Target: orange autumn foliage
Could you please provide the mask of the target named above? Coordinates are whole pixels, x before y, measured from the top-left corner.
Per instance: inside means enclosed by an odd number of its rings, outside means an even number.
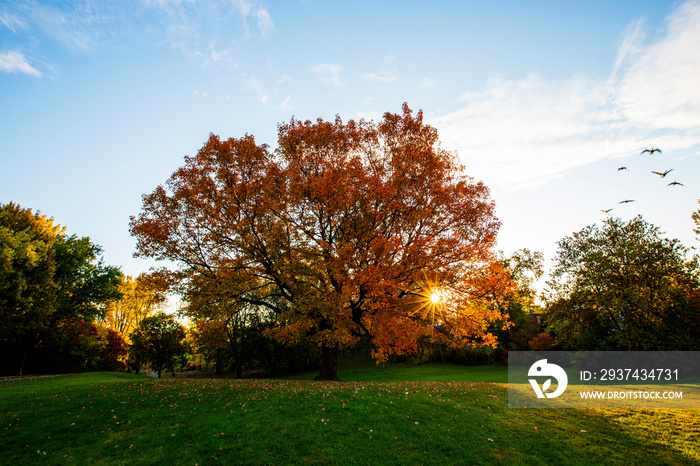
[[[466,175],[455,154],[440,148],[436,129],[424,124],[421,111],[414,115],[405,103],[401,114],[386,113],[381,122],[353,121],[291,121],[278,127],[278,148],[272,152],[266,145],[258,145],[252,136],[223,140],[213,134],[195,157],[189,157],[167,182],[145,197],[142,212],[131,219],[131,233],[137,237],[139,255],[178,262],[184,275],[199,282],[210,280],[231,300],[271,308],[277,315],[279,325],[270,333],[283,342],[310,338],[321,346],[354,345],[362,335],[371,337],[377,360],[416,351],[418,339],[430,331],[431,321],[426,312],[427,292],[436,287],[447,291],[430,318],[437,318],[455,344],[465,346],[493,344],[495,340],[485,332],[489,323],[502,318],[496,303],[513,290],[511,278],[492,253],[499,225],[487,187]]]

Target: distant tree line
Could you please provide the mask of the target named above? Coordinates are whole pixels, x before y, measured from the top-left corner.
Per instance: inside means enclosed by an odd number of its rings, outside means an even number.
[[[215,135],[161,186],[145,197],[142,213],[131,218],[131,233],[137,238],[137,254],[176,264],[176,270],[158,269],[132,279],[102,262],[100,248],[88,239],[68,234],[50,218],[13,203],[0,206],[0,373],[59,372],[82,370],[168,370],[201,369],[237,375],[273,375],[317,366],[320,379],[337,380],[337,355],[344,350],[367,349],[377,361],[448,361],[466,364],[504,363],[510,350],[700,350],[700,267],[697,256],[677,240],[669,239],[640,216],[628,221],[609,218],[560,240],[546,294],[538,299],[535,283],[544,275],[544,256],[524,248],[504,258],[494,252],[498,223],[487,187],[468,178],[454,153],[441,149],[436,131],[404,105],[402,114],[386,113],[381,122],[297,122],[278,126],[278,149],[271,151],[251,136],[223,141]],[[181,305],[177,317],[163,312],[168,292],[180,295]],[[700,209],[691,215],[700,236]]]
[[[87,239],[68,235],[49,218],[12,203],[0,206],[0,372],[5,374],[46,373],[92,370],[141,370],[147,365],[160,376],[163,371],[194,369],[245,376],[275,375],[318,367],[321,348],[306,339],[285,343],[269,336],[281,325],[276,315],[265,307],[233,300],[211,281],[167,282],[173,277],[157,273],[132,278],[123,276],[117,268],[104,265],[99,258],[100,248]],[[697,257],[678,241],[665,238],[658,228],[638,217],[626,222],[609,217],[601,226],[592,225],[561,240],[544,301],[537,305],[534,284],[544,273],[542,254],[523,249],[500,261],[516,285],[515,291],[497,301],[502,318],[492,321],[488,328],[497,344],[475,348],[454,345],[448,325],[425,322],[430,331],[417,340],[416,352],[390,356],[389,361],[448,362],[467,364],[506,363],[509,350],[700,350],[700,268]],[[189,322],[188,328],[162,312],[167,290],[182,290],[181,317]],[[372,349],[371,340],[366,339],[354,348]],[[693,217],[700,227],[700,212]]]

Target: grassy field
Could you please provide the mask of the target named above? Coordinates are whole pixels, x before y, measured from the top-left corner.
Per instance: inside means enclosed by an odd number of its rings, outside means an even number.
[[[700,464],[700,412],[696,410],[537,410],[508,409],[505,383],[488,384],[465,381],[491,375],[501,380],[502,368],[470,368],[436,365],[412,367],[404,366],[380,369],[359,365],[340,372],[349,383],[322,383],[304,380],[153,379],[129,374],[96,373],[0,383],[0,464],[161,464],[320,464]],[[399,382],[386,383],[369,381],[381,377]]]

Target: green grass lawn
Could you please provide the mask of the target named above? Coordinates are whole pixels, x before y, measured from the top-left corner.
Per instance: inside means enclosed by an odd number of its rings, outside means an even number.
[[[126,374],[94,373],[0,384],[0,464],[163,464],[335,464],[612,464],[700,464],[700,414],[699,410],[528,410],[507,408],[506,384],[425,381],[429,376],[437,380],[468,376],[464,373],[473,371],[477,379],[488,373],[487,369],[432,365],[428,367],[391,367],[382,371],[387,378],[405,380],[413,369],[420,382],[369,382],[363,366],[345,372],[348,380],[355,378],[364,380],[336,383],[301,380],[155,379]]]
[[[406,363],[378,365],[366,354],[348,355],[339,356],[338,368],[339,378],[344,381],[362,382],[462,382],[497,383],[508,383],[508,366],[489,365],[485,366],[468,366],[444,363],[426,363],[419,365]],[[319,372],[314,371],[283,378],[293,380],[312,380]]]

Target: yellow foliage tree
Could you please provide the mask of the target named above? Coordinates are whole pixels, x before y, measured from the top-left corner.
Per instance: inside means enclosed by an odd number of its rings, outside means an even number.
[[[118,332],[129,343],[129,337],[143,319],[150,316],[163,309],[166,299],[165,293],[167,289],[166,284],[155,276],[142,274],[135,279],[130,276],[126,277],[120,287],[122,298],[108,303],[107,311],[103,322],[105,326]]]

